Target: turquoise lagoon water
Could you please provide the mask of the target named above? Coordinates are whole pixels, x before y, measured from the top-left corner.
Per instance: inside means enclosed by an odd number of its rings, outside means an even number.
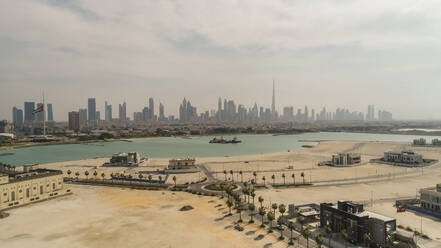
[[[414,139],[423,136],[378,134],[353,133],[335,132],[323,132],[319,133],[307,133],[295,135],[285,135],[273,136],[268,134],[262,135],[236,135],[243,142],[239,144],[207,144],[212,137],[206,136],[198,136],[191,139],[175,138],[151,138],[137,139],[132,142],[126,142],[122,141],[101,143],[39,146],[0,151],[0,153],[13,153],[13,155],[4,156],[0,156],[0,162],[6,163],[19,166],[25,164],[38,164],[76,160],[93,158],[98,157],[110,157],[113,153],[122,152],[137,151],[143,156],[154,158],[185,157],[199,157],[230,156],[271,153],[300,149],[302,145],[310,144],[314,145],[316,140],[370,141],[387,141],[410,142]],[[423,137],[429,140],[437,137]],[[231,138],[234,136],[229,136],[226,138]],[[307,140],[312,142],[303,142]]]

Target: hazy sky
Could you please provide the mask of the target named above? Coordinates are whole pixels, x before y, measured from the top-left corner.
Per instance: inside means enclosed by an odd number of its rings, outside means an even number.
[[[176,114],[180,103],[185,95],[201,111],[216,108],[219,95],[249,106],[255,103],[270,107],[272,78],[277,82],[277,107],[280,113],[284,105],[293,105],[296,109],[306,104],[311,108],[319,109],[325,105],[330,109],[341,107],[366,112],[368,104],[374,103],[377,109],[391,110],[397,119],[441,119],[441,2],[417,0],[231,0],[48,0],[0,0],[0,119],[11,119],[11,109],[14,105],[23,108],[23,101],[39,101],[44,88],[47,102],[54,103],[55,120],[67,120],[67,112],[87,106],[87,98],[96,96],[98,110],[103,111],[105,99],[113,104],[114,115],[117,115],[117,104],[126,100],[130,118],[134,111],[140,111],[150,96],[165,103],[166,114]]]

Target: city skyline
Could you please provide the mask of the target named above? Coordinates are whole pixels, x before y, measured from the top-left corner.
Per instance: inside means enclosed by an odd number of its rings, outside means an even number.
[[[178,115],[180,104],[184,96],[201,109],[215,109],[216,99],[222,96],[250,106],[256,101],[259,105],[271,106],[271,81],[276,80],[278,113],[285,106],[307,105],[317,110],[323,106],[333,109],[340,107],[363,111],[369,103],[391,111],[397,119],[441,119],[441,105],[437,93],[441,90],[439,60],[441,49],[438,41],[441,34],[436,24],[439,20],[440,6],[434,1],[361,1],[353,1],[349,4],[333,4],[329,1],[297,1],[292,3],[284,1],[216,1],[209,5],[194,1],[172,1],[150,2],[131,0],[124,4],[125,15],[119,11],[122,7],[120,3],[67,1],[9,2],[3,6],[3,23],[0,27],[0,50],[3,59],[0,63],[0,119],[11,119],[10,108],[26,101],[39,102],[37,92],[45,90],[47,97],[54,105],[55,120],[66,120],[65,114],[73,109],[84,108],[84,101],[91,97],[97,98],[97,106],[103,113],[103,105],[106,100],[113,105],[127,101],[127,113],[132,113],[145,106],[146,96],[162,100],[168,114]],[[6,25],[17,22],[21,25]]]

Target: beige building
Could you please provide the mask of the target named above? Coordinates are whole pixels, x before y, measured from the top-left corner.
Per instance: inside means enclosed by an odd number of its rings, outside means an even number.
[[[434,212],[441,213],[441,184],[437,184],[435,188],[433,188],[421,189],[420,191],[421,197],[420,195],[421,201],[421,207]]]
[[[197,161],[193,158],[188,158],[184,159],[175,159],[169,160],[168,170],[184,169],[188,169],[195,168],[196,166],[195,162]]]
[[[0,210],[6,209],[49,199],[68,194],[70,194],[70,190],[64,184],[62,171],[57,170],[41,169],[34,166],[23,166],[22,170],[18,170],[14,167],[0,164]]]
[[[356,164],[361,162],[361,157],[359,154],[345,153],[340,153],[336,155],[333,155],[332,158],[332,164],[337,165],[349,165]]]

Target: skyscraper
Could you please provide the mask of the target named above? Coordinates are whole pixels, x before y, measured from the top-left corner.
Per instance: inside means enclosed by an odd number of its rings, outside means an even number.
[[[112,105],[109,105],[106,100],[105,105],[105,120],[107,121],[111,121],[112,119]]]
[[[12,123],[15,125],[17,121],[17,111],[18,109],[14,106],[12,110]]]
[[[81,125],[85,125],[87,122],[87,109],[79,109],[79,124]]]
[[[35,118],[36,121],[41,122],[45,121],[45,112],[47,111],[41,111],[43,112],[39,112],[34,114]],[[43,105],[43,103],[38,103],[37,105],[37,109],[41,108]]]
[[[119,120],[121,121],[125,121],[127,120],[126,109],[126,103],[124,102],[123,104],[119,104]]]
[[[161,121],[165,120],[164,107],[164,106],[161,102],[159,105],[159,120]]]
[[[80,113],[75,111],[68,113],[68,128],[77,132],[80,130]]]
[[[149,120],[154,120],[155,113],[154,106],[154,99],[150,97],[149,100],[149,112],[150,110]]]
[[[48,122],[54,121],[53,120],[53,113],[52,104],[47,104],[47,118]]]
[[[100,115],[100,111],[96,111],[96,116],[95,114],[96,120],[96,121],[98,124],[101,120]]]
[[[273,90],[272,99],[271,112],[274,117],[276,116],[275,98],[275,83],[273,79]]]
[[[96,124],[96,99],[94,98],[89,98],[88,101],[88,116],[89,124],[94,125]]]
[[[35,102],[25,102],[24,105],[24,112],[25,122],[31,122],[35,119],[33,113],[33,112],[35,109]]]

